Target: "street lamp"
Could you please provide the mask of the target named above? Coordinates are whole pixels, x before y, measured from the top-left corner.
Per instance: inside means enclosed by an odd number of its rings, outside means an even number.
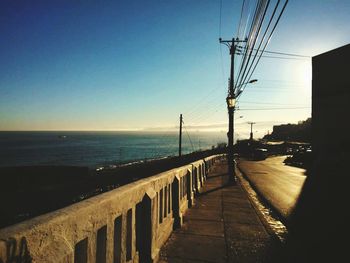
[[[239,85],[234,88],[231,85],[233,84],[230,79],[230,83],[228,95],[226,99],[228,109],[229,119],[228,143],[228,168],[229,180],[231,184],[235,184],[236,182],[236,178],[234,162],[234,114],[236,102],[238,97],[242,92],[244,90],[239,90],[237,94],[234,94],[236,90],[243,85],[252,83],[257,82],[257,79],[254,79],[247,82],[243,83]],[[240,118],[243,117],[242,115]]]
[[[243,85],[250,83],[258,81],[254,79],[244,83],[240,84],[237,86],[234,85],[234,57],[236,53],[236,47],[239,43],[248,41],[248,38],[242,39],[236,38],[232,38],[232,40],[223,40],[219,37],[219,42],[226,45],[229,48],[231,60],[230,73],[228,92],[228,95],[226,99],[228,109],[229,121],[228,142],[228,148],[227,146],[228,154],[228,168],[229,182],[235,185],[236,179],[234,165],[234,154],[233,150],[234,134],[234,115],[236,100],[243,91],[242,89],[237,92],[237,88],[241,87]]]
[[[241,84],[237,87],[235,88],[241,87],[243,85],[253,83],[259,81],[257,79],[253,79],[253,80],[248,81],[250,82],[243,83]],[[244,90],[239,90],[236,96],[236,98],[240,96],[240,95],[243,91]]]
[[[236,101],[235,97],[229,94],[226,99],[227,104],[228,108],[233,108],[235,107]]]

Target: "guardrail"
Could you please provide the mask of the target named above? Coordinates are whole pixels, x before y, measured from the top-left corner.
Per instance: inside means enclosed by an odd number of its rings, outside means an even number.
[[[62,263],[97,263],[111,262],[116,263],[123,262],[157,262],[159,255],[159,250],[174,229],[182,225],[184,212],[193,205],[195,196],[200,190],[206,180],[208,171],[215,161],[223,157],[225,155],[214,155],[187,165],[143,179],[61,209],[23,222],[0,230],[0,263],[49,263],[53,262]]]

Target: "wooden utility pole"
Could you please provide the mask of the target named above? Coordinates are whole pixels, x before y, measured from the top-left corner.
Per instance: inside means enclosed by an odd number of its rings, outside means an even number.
[[[230,51],[231,60],[230,75],[227,100],[228,112],[229,117],[228,142],[227,152],[228,160],[228,169],[229,179],[231,184],[236,184],[236,178],[234,162],[234,118],[235,105],[236,97],[234,81],[234,59],[236,48],[236,44],[240,42],[245,42],[248,40],[231,39],[233,40],[222,40],[220,37],[219,41],[229,47]]]
[[[182,141],[182,130],[183,118],[181,113],[180,116],[180,122],[179,137],[179,157],[181,157]]]
[[[233,107],[228,106],[229,121],[228,144],[228,170],[230,181],[233,185],[236,181],[236,177],[234,165],[234,147],[233,149],[234,141],[234,113],[235,109],[234,105]],[[235,42],[233,38],[230,49],[231,60],[230,75],[230,77],[228,95],[230,98],[231,96],[234,101],[235,99],[234,84],[234,64],[235,46]]]
[[[254,122],[249,122],[247,123],[251,125],[250,139],[252,142],[253,138],[253,125],[256,123]]]

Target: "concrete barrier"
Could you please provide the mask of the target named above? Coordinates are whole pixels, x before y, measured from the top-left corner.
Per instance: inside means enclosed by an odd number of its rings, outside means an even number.
[[[44,263],[65,263],[144,262],[157,262],[160,248],[168,238],[174,228],[181,227],[185,211],[194,204],[195,195],[199,192],[205,181],[207,173],[216,160],[220,159],[223,155],[215,155],[187,165],[144,179],[132,183],[53,212],[20,223],[0,230],[0,263]]]

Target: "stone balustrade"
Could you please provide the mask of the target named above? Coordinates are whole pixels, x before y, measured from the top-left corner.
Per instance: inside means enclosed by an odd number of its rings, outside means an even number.
[[[215,161],[223,157],[223,155],[215,155],[172,170],[143,179],[61,209],[23,222],[0,230],[0,263],[23,263],[27,262],[40,263],[100,263],[111,262],[116,263],[123,262],[157,262],[159,255],[159,250],[170,235],[173,229],[182,226],[184,212],[194,204],[194,198],[205,182],[207,173]]]

